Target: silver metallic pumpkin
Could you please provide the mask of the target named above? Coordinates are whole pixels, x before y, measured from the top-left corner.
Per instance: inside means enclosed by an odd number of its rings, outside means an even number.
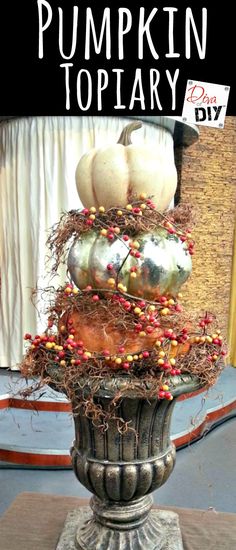
[[[89,231],[80,237],[70,249],[68,257],[68,269],[75,284],[82,290],[89,285],[98,289],[111,289],[108,281],[110,277],[116,280],[118,273],[118,281],[127,287],[127,292],[135,296],[139,296],[146,299],[153,300],[164,294],[175,296],[182,285],[190,275],[192,266],[191,257],[185,244],[175,235],[170,234],[163,228],[158,228],[152,233],[138,233],[134,238],[139,242],[141,257],[136,258],[128,254],[130,250],[126,242],[119,238],[110,241],[93,231]],[[131,277],[131,267],[136,268],[136,278]]]

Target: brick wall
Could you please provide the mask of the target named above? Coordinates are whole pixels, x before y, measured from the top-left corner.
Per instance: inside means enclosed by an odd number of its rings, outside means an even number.
[[[180,200],[184,202],[189,201],[197,211],[197,221],[192,235],[196,241],[195,254],[193,258],[193,269],[191,277],[183,288],[184,300],[185,307],[197,311],[207,310],[217,314],[224,334],[227,333],[230,297],[232,256],[236,208],[236,175],[235,171],[236,157],[236,117],[226,117],[225,128],[222,130],[199,126],[200,134],[199,141],[182,151],[182,162],[181,175],[179,172],[180,186]]]

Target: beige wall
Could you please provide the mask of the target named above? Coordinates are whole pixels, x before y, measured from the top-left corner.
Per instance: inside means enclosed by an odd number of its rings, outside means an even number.
[[[184,306],[197,312],[207,310],[218,315],[223,332],[227,333],[230,297],[232,253],[236,208],[236,176],[235,172],[236,154],[236,117],[226,117],[225,126],[223,130],[199,126],[200,134],[199,141],[183,151],[182,160],[182,168],[180,176],[180,194],[181,202],[190,202],[196,210],[197,216],[195,228],[192,235],[196,241],[195,254],[193,258],[193,271],[190,279],[183,288],[184,300]]]

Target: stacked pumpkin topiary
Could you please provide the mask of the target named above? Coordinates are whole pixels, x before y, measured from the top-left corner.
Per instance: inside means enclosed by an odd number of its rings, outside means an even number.
[[[191,273],[191,260],[194,244],[189,227],[189,208],[179,206],[168,212],[166,210],[176,190],[177,177],[174,162],[160,167],[160,158],[147,147],[141,149],[131,144],[130,135],[133,130],[140,127],[141,123],[131,123],[122,133],[118,144],[99,150],[92,150],[81,158],[76,173],[77,189],[85,208],[79,211],[75,210],[63,215],[59,223],[53,228],[48,240],[48,245],[54,259],[53,274],[61,262],[67,262],[71,280],[58,290],[49,289],[48,327],[44,334],[32,338],[28,333],[25,338],[30,341],[30,346],[22,364],[22,371],[25,376],[40,375],[37,386],[45,382],[51,383],[73,399],[78,383],[82,388],[86,377],[95,382],[90,394],[82,392],[81,405],[90,403],[89,414],[96,417],[98,411],[94,398],[99,380],[107,377],[122,376],[135,384],[138,378],[144,382],[139,388],[145,398],[156,396],[160,399],[172,399],[171,389],[177,377],[189,372],[197,375],[204,384],[213,384],[222,368],[225,351],[218,327],[208,332],[214,318],[206,313],[196,324],[189,314],[185,313],[180,303],[181,297],[180,288]]]

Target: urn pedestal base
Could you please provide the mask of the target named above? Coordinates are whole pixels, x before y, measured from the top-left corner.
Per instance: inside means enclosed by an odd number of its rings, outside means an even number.
[[[171,416],[177,396],[199,388],[199,380],[188,375],[183,375],[179,377],[172,377],[172,392],[174,397],[173,401],[153,399],[148,400],[138,395],[138,390],[142,390],[141,382],[137,382],[138,388],[134,385],[129,389],[129,380],[121,377],[100,382],[100,387],[96,394],[97,402],[104,412],[108,411],[116,391],[122,389],[122,384],[126,384],[122,399],[116,413],[118,418],[122,418],[132,429],[120,433],[117,428],[117,420],[110,420],[108,429],[103,431],[82,411],[74,416],[76,438],[71,449],[72,464],[76,477],[93,495],[89,508],[80,509],[69,515],[63,533],[56,550],[184,550],[177,515],[172,512],[151,510],[153,502],[151,493],[163,485],[171,474],[175,463],[175,448],[170,438],[170,426]]]
[[[161,510],[152,510],[148,515],[146,510],[145,519],[141,519],[138,526],[131,528],[132,519],[129,518],[132,511],[124,507],[121,513],[124,517],[120,519],[120,524],[108,526],[111,516],[111,510],[109,506],[109,521],[107,517],[103,526],[96,518],[96,514],[92,515],[91,510],[87,505],[78,509],[71,511],[68,515],[62,532],[56,550],[139,550],[145,548],[145,550],[183,550],[182,538],[179,523],[178,515],[174,512]],[[143,510],[150,507],[152,503],[152,499],[148,497],[145,499],[138,499],[145,502],[133,503],[134,508],[138,504],[143,504]],[[91,508],[94,508],[94,503],[92,498]],[[101,503],[104,512],[104,504]],[[95,507],[99,504],[96,502]]]

